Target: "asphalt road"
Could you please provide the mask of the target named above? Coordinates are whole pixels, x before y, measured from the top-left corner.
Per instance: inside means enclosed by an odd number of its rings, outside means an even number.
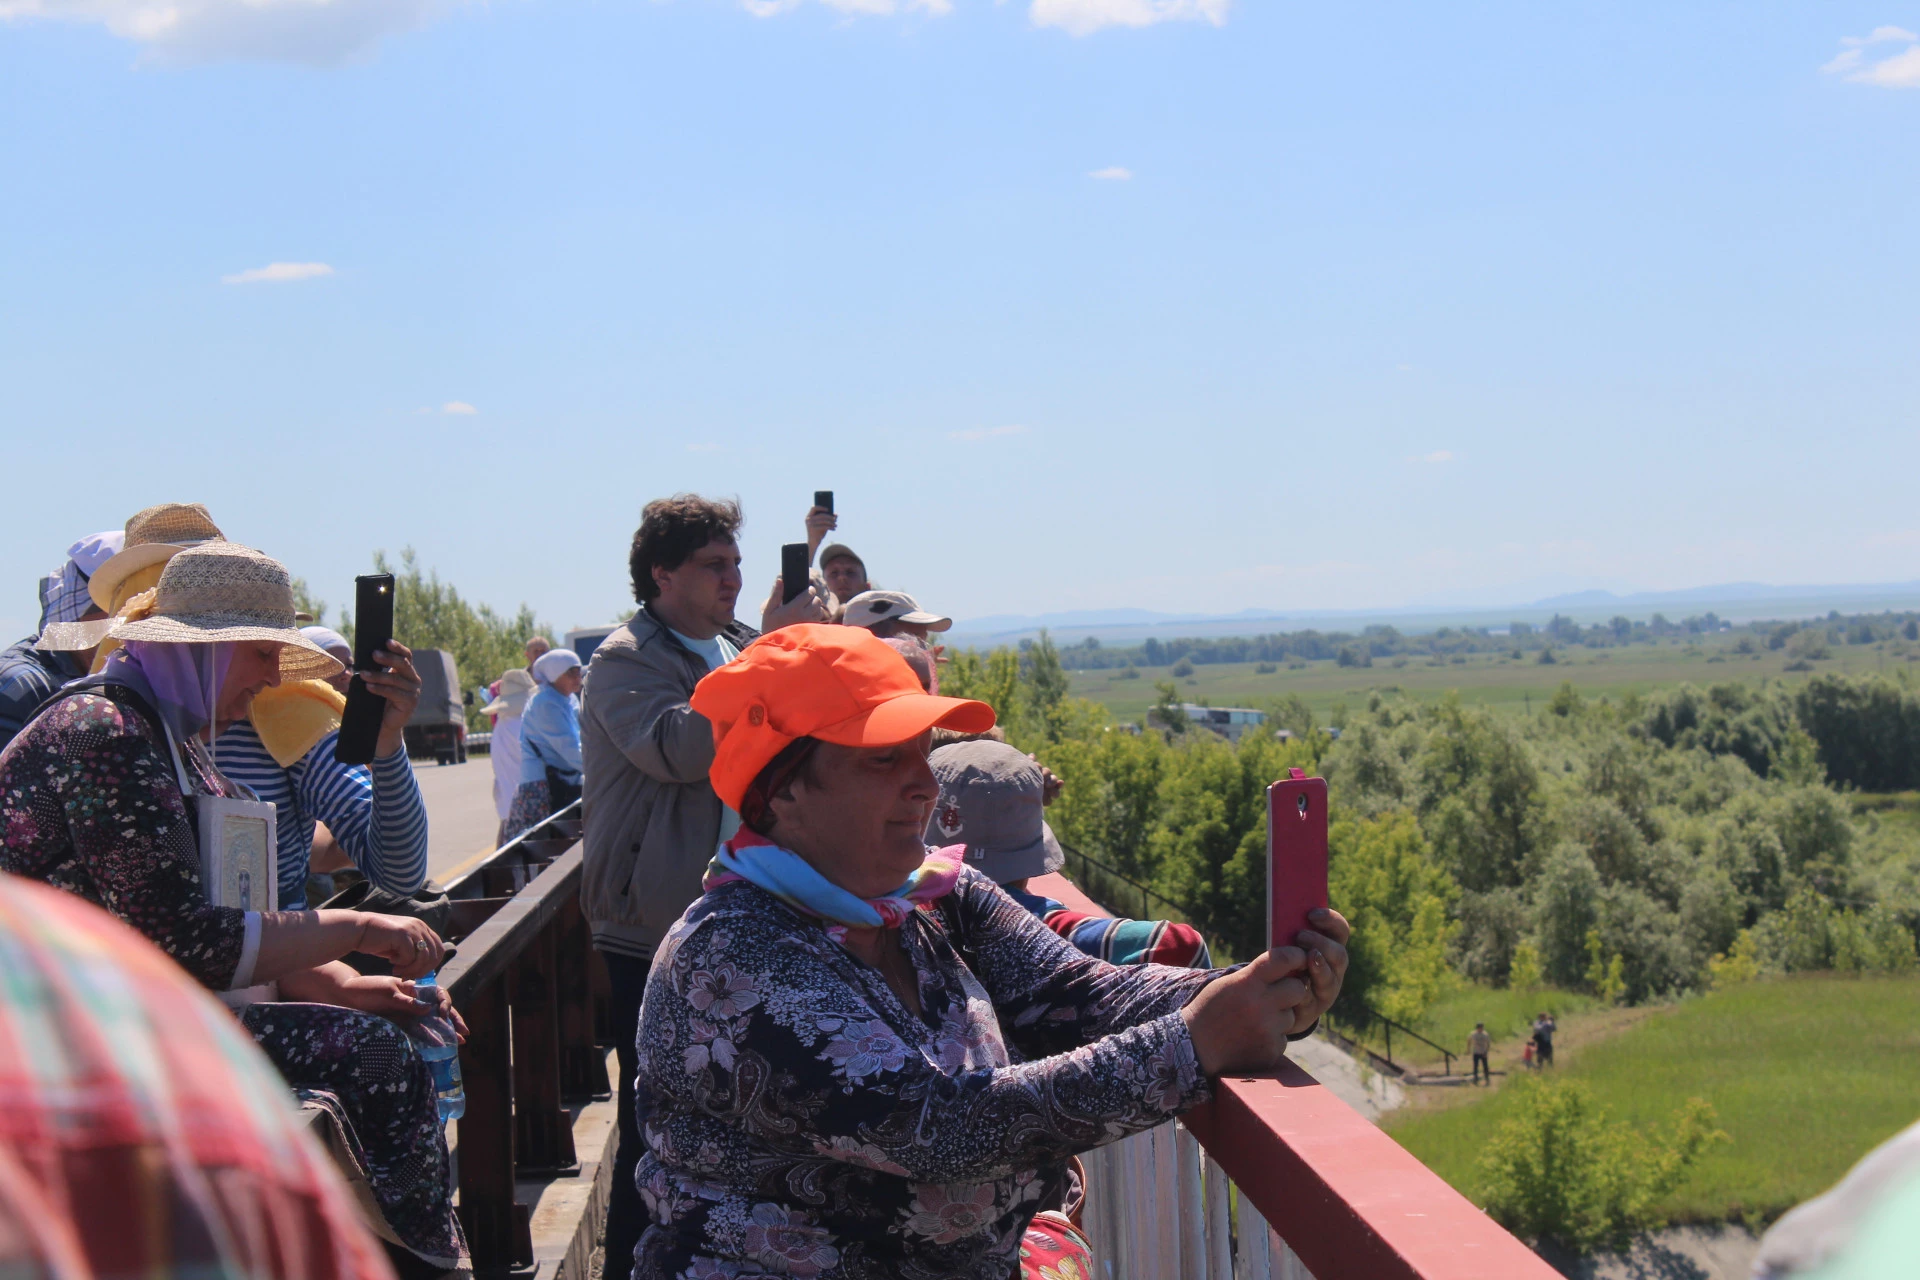
[[[489,755],[474,755],[460,765],[437,765],[429,761],[414,760],[414,767],[429,816],[429,875],[443,884],[450,876],[494,849],[498,820],[492,797],[492,764]]]

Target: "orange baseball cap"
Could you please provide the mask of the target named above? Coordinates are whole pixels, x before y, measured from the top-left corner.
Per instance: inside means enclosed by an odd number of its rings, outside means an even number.
[[[755,641],[737,659],[718,668],[699,681],[689,703],[712,724],[716,753],[708,777],[718,797],[737,810],[751,782],[782,749],[798,738],[809,737],[845,746],[878,747],[903,743],[936,726],[980,733],[994,725],[995,711],[985,702],[927,694],[900,653],[864,628],[817,624],[784,627]]]

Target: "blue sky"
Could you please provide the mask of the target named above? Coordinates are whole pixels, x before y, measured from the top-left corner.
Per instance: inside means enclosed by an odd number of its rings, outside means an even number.
[[[71,541],[156,500],[206,500],[229,535],[272,552],[337,602],[377,549],[409,546],[471,596],[570,625],[608,620],[625,604],[625,546],[644,500],[681,489],[740,496],[754,610],[815,487],[836,489],[845,534],[880,580],[956,616],[1129,606],[1185,611],[1509,602],[1582,586],[1661,589],[1724,581],[1860,582],[1920,579],[1920,254],[1920,7],[1859,3],[1300,6],[1263,0],[495,0],[0,0],[0,404],[11,477],[0,527],[0,626],[31,627],[34,581]]]

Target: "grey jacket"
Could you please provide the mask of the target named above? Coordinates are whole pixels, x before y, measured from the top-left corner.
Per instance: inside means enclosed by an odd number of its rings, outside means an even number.
[[[706,779],[714,752],[710,723],[687,705],[695,684],[708,672],[706,661],[686,648],[644,607],[596,648],[586,673],[580,722],[584,778],[582,904],[596,949],[647,960],[666,931],[701,894],[700,881],[718,841],[723,806]],[[725,635],[742,648],[759,634],[736,622]]]

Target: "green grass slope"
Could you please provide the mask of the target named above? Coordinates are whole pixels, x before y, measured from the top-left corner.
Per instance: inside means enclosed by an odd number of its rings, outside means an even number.
[[[1686,1099],[1699,1095],[1713,1105],[1732,1143],[1713,1147],[1662,1211],[1676,1221],[1710,1221],[1749,1215],[1767,1219],[1828,1187],[1871,1148],[1920,1117],[1920,977],[1862,978],[1805,975],[1742,985],[1657,1012],[1614,1038],[1589,1047],[1557,1071],[1586,1081],[1616,1120],[1664,1126]],[[1386,1127],[1395,1139],[1476,1202],[1482,1200],[1475,1165],[1483,1140],[1510,1114],[1510,1098],[1498,1090],[1475,1104],[1387,1118]]]

